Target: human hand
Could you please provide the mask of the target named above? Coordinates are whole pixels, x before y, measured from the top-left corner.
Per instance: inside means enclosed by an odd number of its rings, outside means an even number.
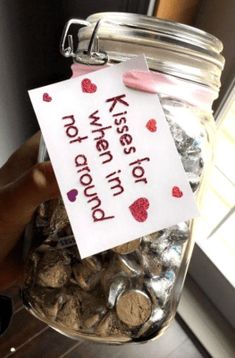
[[[59,189],[52,168],[51,163],[47,162],[35,164],[37,160],[38,150],[40,138],[40,132],[38,132],[27,141],[10,157],[6,163],[0,170],[0,264],[0,289],[4,289],[18,279],[22,272],[23,265],[22,262],[22,235],[27,224],[31,219],[36,209],[40,203],[59,196]]]

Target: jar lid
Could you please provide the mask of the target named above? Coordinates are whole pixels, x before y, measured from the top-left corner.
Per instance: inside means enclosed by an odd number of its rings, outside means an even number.
[[[85,49],[88,44],[96,24],[101,19],[97,33],[97,37],[99,42],[99,50],[107,52],[110,62],[118,62],[130,58],[139,54],[145,53],[150,69],[193,81],[212,87],[217,90],[220,88],[220,78],[224,63],[224,58],[220,53],[223,48],[222,42],[212,35],[196,28],[186,25],[167,20],[163,20],[142,15],[126,13],[110,12],[91,14],[87,19],[89,25],[80,29],[78,34],[79,40],[79,45],[78,49]]]

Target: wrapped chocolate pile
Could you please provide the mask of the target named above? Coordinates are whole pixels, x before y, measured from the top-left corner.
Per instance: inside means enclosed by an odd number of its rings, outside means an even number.
[[[29,254],[25,272],[25,283],[22,291],[25,305],[35,316],[65,335],[77,339],[83,338],[106,343],[120,344],[124,342],[145,341],[158,337],[167,327],[175,315],[194,242],[194,222],[184,222],[101,253],[81,261],[62,200],[59,199],[41,204],[33,223],[33,231],[26,241],[40,242],[36,249]],[[61,44],[61,53],[66,57],[72,57],[74,62],[83,63],[85,73],[87,73],[86,65],[115,64],[144,53],[150,70],[158,74],[157,92],[190,185],[197,198],[201,195],[202,180],[213,155],[214,122],[211,107],[214,99],[217,98],[220,86],[220,78],[224,63],[221,53],[223,46],[217,38],[198,29],[172,22],[135,14],[123,13],[101,13],[91,15],[86,20],[72,19],[66,25]],[[49,160],[43,141],[39,150],[39,161]],[[80,26],[76,40],[69,32],[71,26]],[[74,49],[74,44],[78,39],[78,47]],[[92,237],[86,239],[92,242]],[[159,176],[163,175],[159,169]]]
[[[81,260],[74,240],[69,222],[62,200],[59,199],[42,204],[38,211],[34,232],[43,242],[33,253],[30,257],[26,268],[26,276],[23,294],[26,305],[35,315],[50,325],[65,334],[75,338],[84,337],[111,343],[144,340],[154,336],[159,333],[173,316],[179,297],[177,282],[179,267],[186,264],[185,250],[189,250],[190,245],[188,241],[190,236],[189,223],[180,223],[172,227],[135,240],[97,255]],[[199,114],[202,118],[205,114],[186,104],[178,102],[173,99],[162,96],[161,101],[180,156],[193,191],[198,188],[203,167],[202,147],[207,135],[197,126]],[[187,133],[187,115],[190,115],[191,125],[194,121],[195,136]],[[181,273],[180,285],[182,285],[183,278]],[[181,120],[181,124],[177,123],[177,118]]]

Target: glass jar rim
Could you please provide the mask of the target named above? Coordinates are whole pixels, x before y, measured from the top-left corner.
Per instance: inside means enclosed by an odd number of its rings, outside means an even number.
[[[102,49],[107,52],[111,61],[117,62],[122,58],[129,58],[132,54],[132,50],[136,55],[137,46],[145,46],[153,55],[146,54],[151,69],[187,79],[212,87],[218,91],[220,84],[220,78],[224,65],[224,58],[220,53],[223,48],[222,42],[214,36],[200,29],[187,25],[168,20],[164,20],[143,15],[120,12],[103,12],[90,15],[86,20],[90,25],[79,30],[79,48],[83,48],[84,44],[91,36],[93,30],[98,21],[102,20],[97,33],[99,41],[102,45]],[[156,51],[164,53],[163,58],[156,58]],[[182,67],[181,58],[185,64]],[[115,40],[115,46],[112,45]]]
[[[101,12],[90,15],[86,20],[92,24],[101,19],[107,18],[110,20],[131,21],[129,20],[135,21],[135,26],[142,29],[160,31],[167,36],[171,34],[179,40],[179,41],[191,43],[194,41],[198,46],[202,48],[209,49],[213,48],[215,52],[220,53],[223,49],[223,44],[218,38],[211,34],[198,28],[171,20],[162,19],[154,17],[143,15],[131,13],[119,12]]]

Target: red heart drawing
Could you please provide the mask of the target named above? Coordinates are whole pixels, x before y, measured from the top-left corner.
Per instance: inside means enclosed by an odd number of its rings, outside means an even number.
[[[92,84],[91,80],[86,78],[87,79],[83,79],[81,83],[82,89],[83,92],[88,93],[92,93],[96,92],[97,88],[97,87],[93,82]]]
[[[132,215],[135,219],[135,220],[139,222],[143,222],[147,219],[148,215],[147,210],[149,207],[149,203],[148,199],[144,198],[138,198],[137,200],[132,203],[129,207],[130,210]]]
[[[146,127],[150,132],[156,132],[157,130],[157,123],[155,119],[151,119],[147,122]]]
[[[178,198],[182,197],[183,195],[183,193],[178,186],[174,186],[172,189],[172,196]]]
[[[43,101],[47,102],[51,102],[52,101],[52,97],[47,93],[44,93],[43,96]]]
[[[78,196],[78,191],[75,189],[71,189],[68,193],[67,191],[67,196],[70,202],[75,202],[76,200],[77,194]]]

